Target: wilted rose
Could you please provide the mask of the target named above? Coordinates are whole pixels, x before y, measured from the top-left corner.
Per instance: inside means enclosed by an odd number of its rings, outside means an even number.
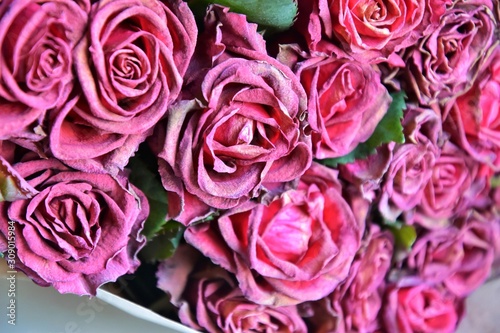
[[[346,278],[355,254],[359,247],[363,227],[356,219],[350,207],[341,194],[341,188],[334,171],[315,163],[301,179],[297,190],[289,190],[267,206],[253,201],[225,213],[214,222],[190,226],[185,233],[186,240],[215,262],[235,274],[245,296],[251,300],[261,304],[282,306],[319,299],[329,294]]]
[[[292,68],[299,77],[308,97],[308,120],[312,131],[313,153],[317,159],[333,158],[345,155],[352,151],[359,143],[367,140],[371,135],[382,118],[388,110],[391,98],[386,89],[381,83],[380,74],[367,64],[348,59],[338,59],[334,56],[319,55],[311,56],[305,54],[293,46],[283,47],[279,57],[282,62],[289,63],[285,58],[292,58],[296,52],[305,58],[297,62]]]
[[[309,47],[314,50],[320,50],[325,47],[324,40],[334,44],[338,40],[346,51],[359,60],[365,62],[378,62],[388,59],[392,53],[415,43],[420,36],[423,29],[420,25],[423,19],[426,8],[426,1],[422,0],[414,1],[405,0],[384,2],[370,1],[360,1],[342,0],[338,1],[326,0],[317,0],[309,2],[303,1],[300,5],[298,26],[300,30],[304,31],[309,43]],[[301,20],[300,16],[303,12],[307,17]]]
[[[493,241],[494,229],[491,221],[485,221],[486,217],[474,212],[460,229],[454,226],[439,230],[430,231],[416,241],[407,260],[409,268],[416,270],[423,280],[432,283],[442,282],[451,292],[460,297],[466,296],[482,284],[489,274],[494,257],[494,248]]]
[[[462,302],[451,295],[447,294],[444,289],[427,285],[428,284],[421,283],[411,286],[394,286],[387,292],[383,312],[383,322],[387,333],[411,333],[415,332],[430,333],[454,333],[463,311],[463,306]]]
[[[183,80],[182,79],[194,50],[197,36],[197,30],[193,15],[185,2],[178,0],[159,1],[135,0],[103,0],[93,4],[90,13],[90,22],[88,34],[81,41],[75,49],[74,58],[81,94],[51,116],[50,148],[54,156],[78,169],[89,170],[87,159],[96,159],[91,170],[98,169],[116,173],[125,166],[129,158],[136,150],[139,143],[152,133],[152,127],[165,115],[168,107],[179,95]]]
[[[196,329],[213,333],[220,332],[233,332],[306,333],[307,329],[304,322],[300,317],[295,306],[272,307],[264,306],[254,303],[245,298],[231,274],[220,267],[216,267],[202,260],[198,260],[199,254],[191,248],[183,245],[179,247],[173,257],[161,263],[157,271],[158,287],[171,295],[171,302],[179,308],[179,317],[182,323]]]
[[[134,271],[139,265],[137,254],[144,244],[146,239],[139,234],[149,211],[147,200],[141,192],[128,183],[124,177],[85,173],[71,170],[55,159],[25,161],[12,166],[37,192],[32,198],[0,203],[0,231],[4,236],[8,234],[8,220],[15,223],[16,266],[24,272],[38,284],[45,286],[51,285],[61,293],[72,293],[80,295],[95,295],[98,287],[106,282],[114,281],[120,276]]]
[[[302,87],[289,69],[271,59],[267,62],[233,58],[222,62],[207,73],[201,85],[202,100],[181,101],[170,109],[163,148],[159,154],[160,173],[165,187],[173,197],[169,204],[170,216],[186,224],[209,211],[211,207],[227,209],[258,196],[275,187],[277,183],[289,182],[302,175],[311,163],[310,137],[305,137],[303,120],[306,100]]]
[[[461,150],[450,142],[447,142],[442,148],[440,156],[438,157],[432,170],[432,175],[424,189],[422,199],[417,209],[416,219],[420,224],[430,228],[438,227],[449,224],[449,220],[452,216],[456,216],[463,212],[470,204],[482,187],[474,183],[479,169],[479,164],[473,160]]]
[[[402,82],[407,85],[407,90],[412,91],[421,103],[425,105],[437,102],[444,104],[450,100],[458,96],[470,87],[476,76],[492,43],[496,23],[492,13],[488,6],[466,1],[460,2],[442,16],[439,27],[429,35],[420,40],[416,46],[408,49],[404,56],[407,67]]]
[[[43,116],[47,110],[63,104],[66,100],[73,86],[74,81],[72,52],[84,34],[87,23],[87,13],[90,7],[89,0],[74,1],[70,0],[33,0],[29,1],[13,0],[0,1],[0,117],[2,121],[0,128],[0,139],[18,135],[23,132],[33,132],[32,128],[26,128],[34,122],[34,127],[42,122]]]
[[[413,208],[420,203],[424,193],[424,189],[432,175],[432,171],[435,163],[437,153],[437,148],[429,141],[415,144],[410,143],[399,145],[394,149],[392,162],[384,177],[385,179],[381,191],[379,205],[379,209],[383,216],[391,221],[395,221],[400,214]]]
[[[385,289],[385,278],[391,266],[393,251],[393,240],[392,235],[388,232],[381,232],[373,226],[370,235],[366,241],[367,245],[358,253],[358,257],[353,264],[346,282],[340,288],[340,295],[338,298],[343,310],[344,317],[345,332],[373,332],[380,327],[379,314],[383,301],[383,297]]]
[[[500,46],[497,46],[484,66],[482,71],[476,80],[472,88],[463,95],[457,98],[456,102],[452,106],[448,117],[444,125],[451,134],[455,142],[474,158],[479,161],[488,164],[497,171],[500,170],[500,144],[497,139],[498,134],[500,131],[499,97],[500,93]]]
[[[404,212],[409,213],[422,199],[424,189],[432,175],[435,162],[440,153],[439,147],[442,143],[442,133],[441,122],[437,114],[432,109],[422,108],[412,104],[407,104],[403,123],[406,143],[395,145],[392,154],[392,161],[385,175],[379,200],[379,209],[383,216],[394,222],[400,213]]]

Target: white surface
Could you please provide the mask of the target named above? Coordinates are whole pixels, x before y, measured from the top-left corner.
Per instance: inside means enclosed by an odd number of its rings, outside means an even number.
[[[81,297],[67,294],[61,295],[52,288],[45,288],[37,286],[20,272],[16,274],[15,298],[9,297],[9,285],[7,270],[4,259],[0,259],[0,333],[134,333],[138,332],[151,333],[159,333],[180,332],[184,333],[195,332],[179,324],[166,319],[144,308],[122,299],[105,291],[99,291],[98,298]],[[16,318],[15,327],[7,322],[11,319],[7,316],[10,299],[15,299],[15,312]],[[134,312],[134,316],[128,314]],[[120,307],[121,311],[114,306]]]

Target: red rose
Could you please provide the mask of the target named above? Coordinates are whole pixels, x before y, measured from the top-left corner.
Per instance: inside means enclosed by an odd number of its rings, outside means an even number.
[[[412,248],[407,260],[409,267],[417,271],[420,277],[425,281],[436,283],[442,282],[451,292],[460,297],[466,296],[483,284],[489,274],[494,258],[494,226],[487,216],[482,216],[474,212],[469,218],[459,222],[465,225],[461,228],[451,227],[439,230],[431,231],[418,239]]]
[[[390,268],[393,252],[393,242],[392,235],[388,232],[383,233],[374,228],[371,232],[366,247],[358,255],[359,257],[353,264],[348,278],[341,288],[340,295],[338,298],[343,309],[346,332],[356,331],[361,332],[373,332],[380,327],[379,314],[383,301],[383,296],[385,289],[385,278]]]

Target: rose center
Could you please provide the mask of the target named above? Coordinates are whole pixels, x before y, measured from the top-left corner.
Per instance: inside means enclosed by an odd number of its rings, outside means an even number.
[[[299,260],[307,251],[309,247],[309,241],[312,235],[312,226],[313,222],[310,216],[302,210],[300,206],[290,205],[282,208],[280,212],[275,216],[267,227],[262,238],[270,250],[278,257],[284,260],[295,262]]]
[[[59,80],[63,80],[65,75],[69,75],[70,61],[71,57],[68,53],[65,47],[61,46],[62,41],[53,36],[46,36],[34,47],[32,52],[35,52],[30,57],[30,61],[25,74],[20,68],[17,74],[17,78],[21,82],[25,81],[28,88],[33,91],[45,91],[51,87]]]

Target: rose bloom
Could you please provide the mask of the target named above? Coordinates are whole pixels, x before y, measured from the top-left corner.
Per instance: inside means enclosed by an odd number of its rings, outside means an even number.
[[[393,249],[393,242],[392,235],[387,232],[382,232],[373,225],[369,235],[359,251],[351,267],[348,278],[329,295],[317,301],[301,303],[298,307],[300,312],[312,332],[321,333],[334,332],[338,333],[359,332],[375,332],[381,328],[379,312],[381,308],[385,287],[385,277],[390,267]]]
[[[407,286],[396,286],[390,289],[386,294],[383,312],[383,322],[387,333],[411,333],[415,332],[430,333],[454,333],[463,311],[463,302],[446,293],[446,290],[438,287],[419,283],[419,284]]]
[[[432,109],[422,108],[412,104],[408,104],[403,121],[404,131],[406,140],[406,144],[397,144],[393,150],[391,163],[385,175],[378,204],[380,211],[385,218],[394,221],[403,212],[408,213],[420,203],[424,193],[424,189],[432,175],[435,163],[440,151],[438,147],[442,139],[441,121],[438,116]]]
[[[437,102],[444,104],[452,98],[456,97],[468,89],[476,77],[487,52],[492,43],[496,22],[490,9],[485,5],[463,2],[458,2],[453,8],[448,10],[441,19],[439,27],[429,35],[420,40],[416,46],[408,49],[404,54],[406,69],[401,82],[408,85],[405,90],[413,92],[421,104],[425,105]]]
[[[245,298],[231,275],[225,270],[210,263],[206,260],[199,260],[199,252],[186,245],[181,245],[173,256],[160,264],[157,272],[158,282],[158,287],[171,295],[170,301],[179,308],[178,314],[182,323],[195,329],[213,333],[220,332],[258,332],[303,333],[308,332],[305,324],[299,315],[295,306],[272,307],[264,306],[254,303]]]
[[[329,43],[336,44],[337,39],[345,50],[359,61],[373,63],[388,59],[393,52],[414,44],[421,35],[423,29],[421,25],[428,1],[421,0],[415,1],[405,0],[382,2],[370,0],[361,1],[343,0],[337,1],[329,0],[299,1],[299,19],[297,23],[298,28],[305,33],[309,46],[313,50],[322,50],[330,48]]]
[[[393,252],[393,236],[388,232],[379,232],[378,228],[372,227],[366,247],[358,253],[358,257],[353,264],[347,280],[341,288],[342,297],[340,298],[340,302],[343,309],[346,332],[356,331],[359,332],[373,332],[380,327],[379,314],[382,304],[382,300],[385,288],[385,278],[390,268]]]
[[[338,59],[334,56],[317,55],[311,56],[305,54],[292,46],[281,46],[280,61],[288,63],[292,62],[286,58],[297,57],[296,53],[305,58],[295,64],[292,68],[299,77],[308,97],[308,120],[312,131],[313,153],[317,159],[333,158],[345,155],[352,151],[359,143],[367,140],[371,135],[382,118],[388,110],[391,98],[386,89],[381,82],[380,75],[370,65],[347,59]]]
[[[435,283],[442,282],[451,292],[460,297],[466,296],[483,284],[490,272],[494,256],[494,224],[487,220],[487,216],[482,216],[477,213],[473,213],[468,219],[461,222],[465,225],[460,229],[454,226],[444,229],[432,231],[419,238],[412,248],[407,260],[408,267],[417,271],[421,278],[425,281]]]
[[[378,206],[381,213],[388,220],[395,221],[399,215],[412,209],[420,203],[424,193],[424,189],[432,175],[432,171],[436,160],[437,148],[429,142],[416,144],[411,143],[399,145],[394,149],[393,155],[393,159],[385,176],[384,184],[381,189],[381,193]]]
[[[260,304],[281,306],[319,299],[329,294],[346,278],[355,254],[359,247],[363,227],[356,219],[349,205],[342,196],[340,185],[336,178],[336,172],[318,164],[314,164],[301,179],[297,190],[289,190],[267,206],[253,201],[224,213],[217,221],[190,226],[185,233],[186,240],[214,262],[235,274],[244,295],[251,300]]]
[[[492,53],[479,76],[476,80],[472,88],[463,95],[457,98],[456,102],[452,106],[449,116],[445,124],[446,128],[452,135],[455,142],[474,158],[479,161],[488,164],[496,171],[500,171],[500,144],[497,138],[500,128],[500,52],[500,46],[497,46]]]
[[[41,123],[44,115],[47,110],[63,104],[67,98],[73,86],[74,77],[72,67],[73,62],[72,55],[73,50],[84,34],[87,23],[87,15],[90,5],[88,0],[77,1],[69,0],[33,0],[29,1],[15,0],[5,0],[0,2],[0,116],[2,122],[0,129],[0,139],[4,139],[18,135],[23,132],[32,132],[27,126],[33,123]]]
[[[0,203],[0,232],[5,238],[8,234],[9,221],[14,221],[15,225],[16,267],[24,272],[36,283],[43,286],[52,286],[61,293],[72,293],[80,295],[95,295],[98,287],[107,282],[116,280],[119,276],[133,272],[140,265],[136,255],[145,243],[145,237],[140,234],[143,224],[149,213],[149,207],[145,196],[120,175],[114,177],[104,174],[92,174],[71,170],[55,159],[19,162],[12,167],[38,192],[32,198]]]
[[[74,56],[75,68],[79,83],[80,96],[76,96],[65,106],[51,115],[50,150],[54,156],[75,168],[87,171],[99,171],[99,169],[114,173],[123,168],[143,140],[152,133],[152,128],[165,114],[168,107],[179,95],[183,80],[182,79],[194,50],[197,36],[197,30],[193,15],[185,2],[178,0],[159,1],[133,0],[103,0],[93,4],[90,13],[88,32],[75,49]]]
[[[202,100],[181,101],[170,109],[163,148],[159,154],[160,173],[164,186],[170,193],[169,209],[171,217],[186,224],[210,212],[210,207],[228,209],[274,189],[277,183],[289,182],[303,174],[312,161],[310,139],[302,132],[306,98],[298,81],[286,67],[270,59],[266,62],[234,58],[222,62],[207,73],[201,86]]]
[[[438,227],[449,224],[449,218],[459,215],[462,212],[469,206],[470,202],[482,188],[479,183],[473,183],[479,170],[479,164],[473,160],[460,149],[448,141],[442,148],[440,156],[438,157],[432,170],[432,175],[424,189],[422,199],[417,208],[417,213],[416,220],[422,225],[428,228]]]

